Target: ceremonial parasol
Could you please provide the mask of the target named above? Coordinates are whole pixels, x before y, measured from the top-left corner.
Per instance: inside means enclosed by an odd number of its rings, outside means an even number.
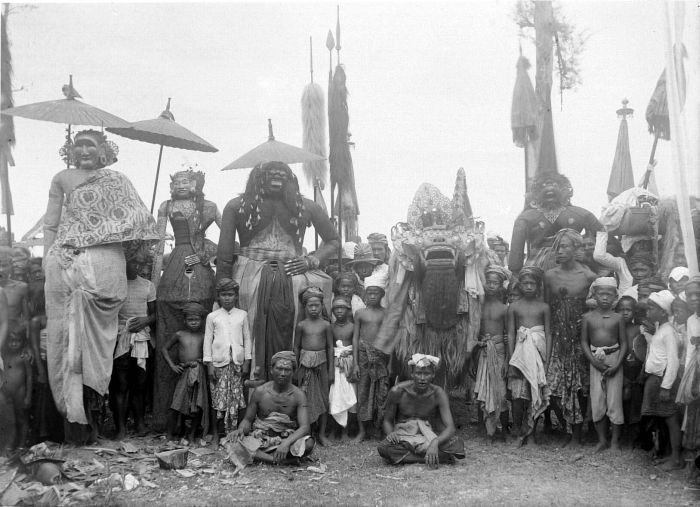
[[[164,146],[192,151],[211,152],[218,152],[217,148],[176,122],[170,108],[171,99],[169,97],[166,108],[158,118],[135,122],[127,128],[107,128],[108,131],[127,138],[152,144],[160,145],[158,160],[151,207],[151,213],[153,213],[158,183],[163,150]]]
[[[1,111],[3,114],[37,120],[74,125],[80,125],[106,127],[129,127],[130,123],[110,113],[78,100],[81,96],[73,86],[72,75],[68,85],[64,85],[62,91],[66,98],[62,99],[41,102],[9,108]]]
[[[222,169],[222,171],[228,170],[252,168],[262,162],[275,161],[290,164],[309,162],[322,160],[325,158],[297,147],[275,140],[271,119],[268,119],[268,125],[269,135],[267,141],[259,145],[232,162]]]
[[[627,117],[633,115],[633,109],[627,107],[628,102],[627,98],[622,100],[623,108],[617,110],[617,115],[621,120],[614,159],[607,189],[608,198],[611,200],[624,191],[634,187],[634,180],[631,160],[629,148],[629,143]]]
[[[528,181],[532,179],[530,172],[533,168],[529,167],[529,146],[531,141],[537,138],[537,98],[528,71],[531,63],[521,54],[518,59],[516,80],[513,92],[511,111],[511,125],[513,142],[518,147],[524,148],[525,176],[526,192],[528,188]]]
[[[670,127],[666,89],[666,72],[665,68],[658,80],[646,110],[646,118],[648,125],[649,132],[654,135],[654,139],[648,164],[653,165],[657,144],[659,139],[670,140]],[[649,183],[649,179],[651,175],[651,170],[647,168],[642,185],[646,189]]]

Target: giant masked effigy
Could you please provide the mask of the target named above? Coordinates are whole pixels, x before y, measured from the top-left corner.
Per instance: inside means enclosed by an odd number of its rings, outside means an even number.
[[[465,172],[459,168],[452,200],[445,196],[433,185],[425,183],[420,186],[408,210],[407,222],[399,223],[392,228],[393,251],[389,263],[389,282],[386,295],[388,310],[377,339],[377,348],[388,354],[393,350],[403,365],[413,353],[431,354],[443,359],[447,382],[454,385],[462,380],[466,365],[476,342],[480,324],[481,304],[484,293],[484,267],[496,261],[495,254],[488,249],[484,233],[484,224],[474,220],[467,192]]]

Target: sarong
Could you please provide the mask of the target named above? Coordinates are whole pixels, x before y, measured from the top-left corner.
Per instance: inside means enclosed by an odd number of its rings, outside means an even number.
[[[360,378],[358,388],[359,405],[358,410],[358,419],[363,422],[374,421],[376,428],[381,428],[384,416],[385,405],[389,389],[389,375],[388,368],[389,356],[360,340],[359,361]]]
[[[300,363],[298,371],[298,384],[300,389],[306,394],[308,405],[309,423],[312,424],[317,421],[320,415],[327,413],[329,409],[329,384],[327,359],[325,350],[315,351],[310,351],[302,349],[300,355]]]
[[[391,464],[400,464],[407,456],[412,455],[417,458],[424,457],[430,444],[437,436],[431,426],[429,421],[420,419],[410,419],[406,421],[397,423],[394,427],[393,433],[397,435],[400,440],[399,444],[394,444],[385,439],[379,445],[377,449],[380,455]],[[465,451],[464,442],[455,435],[446,442],[439,446],[439,452],[438,456],[440,463],[451,463],[457,458],[461,459],[465,457]]]
[[[199,361],[192,361],[181,365],[185,370],[180,376],[174,390],[172,401],[170,408],[188,417],[198,412],[202,411],[202,422],[203,434],[207,434],[209,422],[209,395],[207,387],[207,375],[205,366]]]
[[[553,345],[547,378],[547,383],[551,391],[551,396],[560,398],[560,405],[565,419],[570,425],[583,423],[584,414],[578,396],[582,395],[586,396],[589,385],[589,366],[580,344],[581,320],[586,301],[582,298],[574,298],[561,295],[550,302],[551,314],[551,329]]]
[[[293,350],[296,323],[299,319],[300,309],[299,294],[309,286],[318,286],[327,295],[332,294],[332,279],[321,270],[313,270],[301,275],[288,276],[283,270],[283,260],[275,261],[263,258],[262,252],[258,252],[258,260],[243,255],[239,255],[233,269],[232,278],[240,284],[239,297],[239,306],[248,313],[248,322],[254,338],[253,370],[257,367],[261,368],[260,379],[269,378],[269,366],[272,356],[279,351]],[[331,296],[324,297],[324,305],[327,315],[331,314]],[[248,249],[247,253],[252,255],[259,249]]]
[[[257,450],[267,453],[271,453],[290,435],[298,428],[298,423],[285,414],[277,412],[271,412],[264,420],[256,417],[250,434],[243,437],[240,441],[227,443],[228,454],[227,458],[238,467],[242,468],[251,463]],[[306,442],[311,436],[305,435],[294,442],[290,447],[288,457],[303,457],[305,454]]]
[[[48,340],[47,345],[47,362],[49,378],[57,408],[71,422],[87,424],[83,401],[83,385],[93,389],[99,396],[107,393],[112,371],[112,358],[117,337],[118,313],[127,293],[124,251],[120,242],[81,249],[52,249],[46,259],[46,299]]]
[[[624,374],[621,367],[613,376],[605,376],[591,364],[590,369],[590,400],[593,422],[599,422],[607,415],[611,424],[620,425],[624,423],[624,416],[622,404],[622,392],[624,380]],[[591,350],[596,357],[600,357],[607,366],[611,366],[617,362],[620,353],[619,346],[612,351],[604,349],[610,349],[615,347],[597,347],[591,346]]]
[[[700,348],[695,346],[687,351],[688,354],[692,354],[679,385],[678,393],[676,399],[677,403],[681,403],[686,405],[683,426],[683,440],[682,444],[685,449],[700,450]]]
[[[333,416],[337,423],[344,427],[347,426],[348,412],[357,404],[357,398],[354,385],[348,381],[348,376],[352,374],[353,364],[352,345],[347,346],[343,346],[342,341],[338,340],[334,349],[335,363],[335,374],[334,383],[331,385],[329,395],[329,413]]]
[[[507,410],[506,393],[506,387],[504,375],[505,351],[505,344],[503,335],[496,335],[484,334],[478,339],[486,344],[480,348],[476,378],[474,388],[475,398],[479,403],[484,416],[485,424],[488,435],[493,435],[498,427],[500,413]]]
[[[640,422],[641,418],[641,409],[643,401],[644,381],[640,379],[640,373],[642,372],[644,364],[636,358],[633,352],[629,352],[626,359],[623,364],[623,374],[624,378],[623,387],[623,409],[624,419],[626,424],[635,424]]]
[[[521,326],[518,330],[515,349],[509,364],[517,369],[522,378],[511,378],[511,391],[514,399],[519,398],[531,400],[528,410],[527,422],[530,431],[534,430],[536,420],[546,409],[549,405],[550,390],[547,384],[547,379],[543,359],[546,355],[546,343],[544,326],[535,326],[531,328],[526,328]]]
[[[663,377],[651,374],[647,378],[644,387],[644,398],[641,412],[643,416],[650,416],[669,417],[679,412],[679,407],[676,403],[676,396],[678,391],[679,381],[677,378],[674,382],[670,391],[670,399],[663,402],[660,398],[661,385],[663,381]]]
[[[228,365],[214,368],[219,372],[219,380],[210,379],[211,399],[212,408],[217,411],[217,419],[224,419],[225,427],[225,431],[228,433],[236,429],[238,422],[238,410],[246,407],[241,374],[242,367],[230,361]]]

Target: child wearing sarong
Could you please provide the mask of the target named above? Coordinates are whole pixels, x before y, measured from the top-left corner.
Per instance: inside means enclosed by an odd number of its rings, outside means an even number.
[[[227,434],[238,428],[238,411],[246,407],[243,389],[242,379],[249,376],[252,356],[252,341],[246,312],[236,307],[238,302],[239,284],[230,279],[224,278],[218,281],[216,288],[220,308],[207,316],[203,348],[203,362],[207,365],[210,383],[212,409],[216,412],[216,419],[224,419],[224,429]],[[214,421],[212,433],[218,437],[219,431]]]
[[[203,364],[203,349],[204,335],[202,331],[202,318],[206,313],[205,309],[199,303],[191,302],[185,305],[182,310],[184,317],[186,329],[176,332],[168,341],[162,349],[162,354],[166,362],[173,372],[179,375],[174,391],[170,407],[167,434],[168,439],[172,440],[179,420],[186,418],[191,418],[191,425],[189,437],[189,442],[193,444],[200,424],[203,430],[203,436],[207,432],[209,421],[209,401],[206,369]],[[168,350],[178,343],[178,364],[174,363]],[[184,429],[184,423],[179,426]]]
[[[379,306],[384,293],[384,288],[377,285],[377,281],[369,276],[365,280],[365,291],[367,307],[358,311],[355,316],[355,325],[353,333],[353,346],[354,376],[359,377],[358,392],[358,420],[359,430],[355,439],[356,443],[364,440],[368,423],[373,422],[376,429],[381,430],[385,404],[389,389],[389,356],[374,347],[376,337],[387,310]]]
[[[508,408],[506,398],[506,385],[505,380],[508,362],[506,341],[504,337],[507,321],[507,308],[502,301],[503,284],[507,280],[508,276],[504,269],[497,265],[490,265],[485,270],[485,299],[482,307],[479,337],[473,357],[477,360],[477,368],[474,389],[475,398],[483,415],[487,434],[493,442],[500,418],[503,439],[508,427]]]
[[[639,425],[641,418],[641,410],[644,387],[643,371],[646,346],[644,335],[640,333],[640,326],[634,321],[638,311],[636,301],[630,296],[623,296],[617,301],[616,310],[624,320],[627,344],[627,352],[623,364],[623,412],[625,427],[625,433],[630,442],[634,445],[639,435]]]
[[[678,407],[675,402],[679,383],[677,377],[679,361],[677,338],[671,325],[668,320],[672,312],[671,308],[674,297],[669,290],[663,290],[649,295],[647,302],[647,317],[642,326],[645,333],[652,336],[648,339],[648,349],[644,372],[648,375],[645,382],[642,415],[660,417],[664,419],[668,428],[671,447],[671,455],[662,468],[667,471],[681,468],[680,452],[681,442],[680,425],[678,419]]]
[[[330,323],[320,317],[323,306],[323,291],[317,287],[309,287],[302,294],[302,302],[307,317],[296,325],[296,334],[295,353],[299,364],[298,375],[298,386],[306,395],[308,402],[309,423],[313,426],[318,420],[317,439],[322,446],[330,443],[325,435],[329,406],[329,389],[334,380],[335,369],[334,362],[329,359],[333,356],[333,335]]]
[[[513,427],[512,434],[518,441],[519,446],[527,443],[528,437],[534,434],[538,417],[545,411],[549,404],[550,393],[546,380],[547,365],[551,356],[552,344],[550,332],[550,310],[548,305],[537,298],[542,281],[542,270],[534,266],[525,266],[519,272],[518,277],[522,298],[511,303],[508,310],[508,343],[510,355],[510,367],[508,388],[511,394],[513,418]]]
[[[611,277],[599,277],[590,285],[596,302],[596,308],[582,316],[581,347],[590,364],[590,401],[592,416],[599,439],[595,452],[599,452],[607,448],[607,417],[612,425],[611,449],[620,450],[621,427],[624,422],[622,402],[623,380],[622,364],[627,352],[627,343],[624,319],[618,314],[613,312],[612,307],[617,295],[617,281]]]
[[[336,421],[342,427],[342,439],[347,438],[348,413],[356,413],[357,396],[355,378],[352,377],[353,369],[353,355],[352,342],[354,325],[353,321],[348,319],[351,309],[351,305],[344,297],[337,297],[333,300],[332,311],[336,321],[332,324],[333,339],[335,343],[334,353],[335,359],[335,381],[331,386],[329,396],[329,411]]]

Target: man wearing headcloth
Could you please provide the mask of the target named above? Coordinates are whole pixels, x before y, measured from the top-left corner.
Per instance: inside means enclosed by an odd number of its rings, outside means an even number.
[[[65,169],[54,176],[49,191],[49,199],[44,221],[44,262],[46,275],[47,355],[49,379],[58,410],[66,417],[69,423],[90,424],[93,440],[97,435],[97,416],[102,410],[104,396],[107,392],[112,370],[112,357],[118,334],[118,313],[127,294],[126,260],[135,256],[136,252],[158,238],[155,221],[128,178],[122,174],[106,167],[116,160],[115,145],[109,143],[101,132],[88,130],[76,134],[69,151],[75,169]]]
[[[408,363],[411,369],[411,380],[398,383],[390,391],[387,399],[383,422],[383,426],[386,437],[377,448],[379,455],[391,464],[424,463],[434,469],[441,463],[453,463],[456,458],[461,459],[465,457],[464,441],[455,435],[456,431],[449,405],[448,396],[442,388],[432,383],[440,359],[434,356],[419,354],[414,354]]]
[[[544,173],[534,179],[529,196],[530,201],[514,222],[508,265],[510,270],[516,275],[525,263],[536,265],[546,271],[555,266],[552,245],[555,236],[560,229],[567,228],[580,232],[585,229],[587,235],[592,235],[603,227],[593,214],[586,209],[572,205],[569,200],[573,192],[569,179],[560,174]],[[525,262],[525,248],[527,244],[529,253]]]
[[[291,351],[280,351],[273,355],[270,366],[271,380],[258,387],[252,392],[244,419],[236,430],[229,435],[227,448],[229,452],[228,458],[238,467],[243,467],[257,460],[265,463],[286,464],[298,463],[299,458],[309,455],[313,449],[315,443],[310,434],[307,399],[303,391],[291,383],[297,366],[296,355]]]
[[[576,259],[576,251],[581,247],[582,239],[579,233],[571,229],[561,229],[556,235],[552,248],[558,266],[545,272],[544,280],[545,300],[550,306],[551,319],[552,352],[547,373],[547,384],[551,390],[551,405],[561,422],[562,417],[571,427],[573,444],[580,444],[581,426],[587,410],[587,398],[589,387],[589,365],[581,347],[580,337],[582,316],[586,308],[585,303],[589,288],[596,276],[592,271],[579,263]]]
[[[247,312],[252,333],[255,338],[254,366],[261,366],[261,378],[267,378],[267,370],[271,358],[277,351],[291,349],[299,310],[299,294],[308,286],[318,286],[326,293],[332,293],[332,279],[317,268],[338,251],[338,237],[335,228],[320,206],[300,194],[297,180],[287,164],[279,162],[260,163],[252,170],[244,193],[228,202],[224,210],[217,256],[217,278],[234,278],[240,285],[240,307]],[[313,255],[302,256],[302,247],[306,228],[310,222],[324,242]],[[233,251],[237,233],[240,244],[240,253],[236,256]],[[325,308],[330,314],[330,299]]]
[[[371,248],[373,256],[381,262],[375,266],[372,272],[372,275],[386,277],[388,281],[388,275],[389,268],[388,263],[391,253],[389,246],[387,237],[385,234],[377,233],[371,233],[367,238],[367,242]]]
[[[505,378],[508,364],[507,357],[506,341],[504,337],[507,323],[507,309],[503,301],[504,284],[508,279],[508,275],[505,269],[499,265],[491,264],[484,271],[485,281],[484,285],[485,297],[482,305],[479,338],[472,357],[477,366],[474,387],[474,394],[483,414],[488,437],[494,439],[500,416],[502,420],[501,424],[504,433],[507,429],[507,410]]]

